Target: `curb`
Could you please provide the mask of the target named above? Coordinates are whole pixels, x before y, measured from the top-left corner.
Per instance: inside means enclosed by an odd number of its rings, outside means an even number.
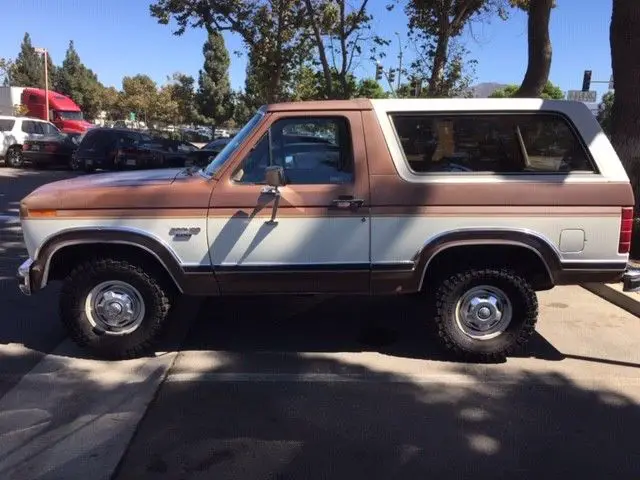
[[[640,297],[633,293],[626,293],[622,291],[622,286],[617,284],[610,284],[589,283],[580,285],[584,288],[594,294],[636,316],[640,317]]]

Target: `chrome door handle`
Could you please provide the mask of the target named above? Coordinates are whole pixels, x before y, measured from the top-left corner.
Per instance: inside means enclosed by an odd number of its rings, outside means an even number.
[[[356,209],[360,208],[364,204],[364,200],[360,199],[348,198],[340,198],[332,200],[332,205],[334,208],[345,209]]]

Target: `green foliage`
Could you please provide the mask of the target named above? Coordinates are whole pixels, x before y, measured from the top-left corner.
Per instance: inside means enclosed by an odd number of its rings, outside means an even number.
[[[150,7],[151,14],[162,24],[168,24],[173,20],[177,25],[176,34],[180,35],[189,27],[205,27],[210,31],[231,31],[239,35],[249,53],[249,62],[252,66],[252,75],[257,84],[250,95],[265,99],[263,104],[284,99],[291,73],[308,58],[310,48],[309,37],[303,29],[305,18],[302,0],[157,0]]]
[[[231,118],[233,114],[233,105],[228,72],[230,61],[223,37],[219,32],[213,31],[209,33],[208,38],[203,48],[204,60],[203,69],[199,71],[198,90],[196,94],[196,104],[202,123],[211,123],[219,125]]]
[[[74,46],[74,42],[71,40],[61,67],[57,69],[55,83],[53,89],[73,99],[75,103],[79,105],[87,118],[95,118],[103,108],[103,100],[102,91],[104,88],[98,80],[97,75],[83,64]]]
[[[25,87],[45,88],[44,67],[44,61],[43,56],[36,52],[31,42],[30,34],[25,33],[21,46],[20,52],[16,59],[10,67],[9,74],[11,85]],[[47,53],[47,64],[49,80],[49,86],[53,85],[53,80],[56,74],[54,66],[49,55]]]
[[[126,114],[133,111],[138,119],[146,122],[153,118],[155,110],[157,106],[158,89],[156,83],[147,75],[139,74],[131,77],[127,76],[123,78],[122,85],[121,104]]]
[[[179,72],[174,74],[169,78],[171,97],[177,104],[177,122],[189,124],[194,122],[196,116],[195,105],[195,94],[194,89],[195,81],[193,77]]]
[[[369,98],[373,99],[382,98],[387,98],[388,96],[387,92],[383,88],[376,80],[368,78],[369,79],[362,79],[358,84],[356,96],[360,98]]]
[[[615,97],[614,92],[610,91],[603,95],[601,102],[598,107],[597,118],[601,125],[604,131],[609,135],[611,134],[611,115],[614,101]]]
[[[8,86],[10,83],[10,73],[13,63],[10,59],[6,58],[0,58],[0,79],[3,85]]]
[[[425,94],[431,97],[443,97],[458,96],[466,92],[473,76],[475,63],[464,61],[469,51],[458,41],[466,26],[473,22],[485,20],[495,15],[505,18],[505,5],[503,0],[410,0],[404,8],[408,17],[410,38],[416,46],[418,56],[411,66],[414,75],[426,79]]]
[[[360,0],[356,2],[350,2],[346,0],[304,0],[306,19],[305,27],[311,33],[310,37],[314,48],[318,55],[318,62],[322,70],[322,83],[320,90],[325,98],[350,98],[355,92],[355,86],[351,84],[352,73],[358,59],[362,56],[365,45],[371,44],[373,54],[376,47],[388,43],[376,35],[370,35],[372,16],[366,11],[370,0]]]
[[[540,98],[545,99],[552,99],[561,100],[565,98],[564,92],[557,86],[552,83],[551,81],[547,81]],[[493,98],[509,98],[514,97],[519,88],[520,87],[517,85],[512,84],[496,90],[488,97]]]

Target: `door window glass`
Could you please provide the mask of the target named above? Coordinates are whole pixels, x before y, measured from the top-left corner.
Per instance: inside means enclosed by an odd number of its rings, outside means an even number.
[[[265,170],[268,165],[283,166],[287,184],[339,184],[352,183],[354,179],[352,144],[347,121],[344,117],[324,117],[310,118],[284,118],[274,123],[266,134],[261,138],[233,175],[234,181],[242,183],[264,183]]]

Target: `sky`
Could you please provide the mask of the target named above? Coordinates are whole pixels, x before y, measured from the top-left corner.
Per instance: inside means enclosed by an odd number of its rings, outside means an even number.
[[[2,28],[0,32],[0,57],[16,58],[25,31],[31,35],[33,45],[47,48],[55,64],[62,63],[69,41],[73,40],[82,61],[97,74],[103,84],[120,88],[122,77],[145,73],[162,85],[173,72],[181,72],[196,76],[203,63],[202,46],[207,36],[203,29],[189,29],[183,36],[174,36],[172,26],[160,25],[149,13],[150,0],[3,0]],[[608,81],[611,74],[609,31],[612,0],[558,0],[552,15],[550,30],[553,52],[550,80],[564,90],[581,89],[584,70],[593,70],[593,81]],[[493,19],[490,23],[474,24],[464,33],[463,42],[470,51],[469,58],[477,60],[474,84],[483,82],[520,83],[526,69],[527,35],[526,14],[512,9],[508,20]],[[384,7],[390,0],[371,0],[374,32],[393,41],[383,62],[386,68],[397,67],[398,52],[402,44],[405,61],[409,61],[415,54],[415,48],[407,37],[406,17],[400,7],[389,13]],[[244,85],[246,56],[233,53],[246,50],[237,35],[225,33],[226,44],[231,56],[230,79],[233,88],[238,89]],[[358,62],[354,73],[359,77],[374,77],[375,65],[365,54]],[[592,89],[598,91],[598,100],[607,90],[607,84],[593,84]]]

